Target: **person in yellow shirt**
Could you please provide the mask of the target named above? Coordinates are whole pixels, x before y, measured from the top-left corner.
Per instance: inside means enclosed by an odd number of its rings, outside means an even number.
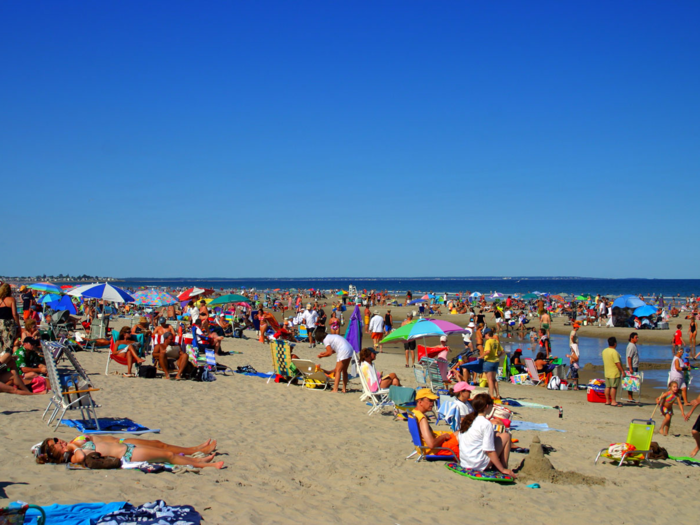
[[[483,369],[487,377],[489,392],[489,396],[494,399],[500,399],[500,397],[496,375],[498,371],[499,359],[504,353],[503,349],[497,336],[493,334],[490,328],[486,328],[483,332],[484,338],[486,339],[484,347],[480,357],[484,359]]]
[[[624,369],[621,363],[621,355],[616,351],[617,341],[615,337],[611,337],[607,339],[609,347],[602,351],[602,357],[604,365],[604,372],[606,385],[605,390],[606,405],[617,407],[623,406],[616,401],[617,390],[620,386],[621,382],[621,378],[624,374]]]

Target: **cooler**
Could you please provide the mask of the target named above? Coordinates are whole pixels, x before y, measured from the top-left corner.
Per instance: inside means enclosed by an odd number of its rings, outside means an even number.
[[[593,403],[606,403],[605,394],[605,387],[599,386],[590,386],[590,384],[587,388],[587,401]]]

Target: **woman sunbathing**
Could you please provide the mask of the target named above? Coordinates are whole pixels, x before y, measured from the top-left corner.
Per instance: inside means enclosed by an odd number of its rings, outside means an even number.
[[[69,442],[64,441],[57,438],[48,438],[32,449],[38,464],[52,463],[65,463],[69,462],[83,464],[90,453],[95,452],[104,457],[108,456],[118,458],[125,462],[137,462],[168,463],[176,465],[189,465],[199,468],[210,467],[223,468],[223,461],[213,462],[214,454],[201,458],[193,458],[188,455],[200,452],[208,454],[216,449],[216,441],[209,440],[197,447],[179,447],[155,440],[148,440],[133,438],[119,438],[104,435],[86,436],[82,435]]]

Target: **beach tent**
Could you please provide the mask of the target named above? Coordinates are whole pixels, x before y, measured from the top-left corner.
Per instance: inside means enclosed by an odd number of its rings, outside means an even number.
[[[64,296],[58,300],[46,303],[46,307],[47,306],[56,312],[66,310],[72,315],[76,315],[77,313],[76,309],[69,296]]]
[[[619,297],[613,302],[612,307],[627,308],[633,308],[635,309],[646,305],[646,303],[634,295],[624,295]]]

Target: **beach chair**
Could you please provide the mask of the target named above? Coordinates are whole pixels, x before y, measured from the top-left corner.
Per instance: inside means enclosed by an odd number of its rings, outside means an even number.
[[[109,353],[106,367],[105,371],[105,375],[109,375],[109,367],[111,362],[113,361],[123,366],[128,366],[128,362],[126,356],[118,353],[116,343],[116,339],[119,333],[115,330],[112,330],[110,341]]]
[[[93,352],[97,345],[98,340],[107,339],[109,318],[104,316],[102,318],[94,319],[89,326],[89,333],[86,342],[86,348]]]
[[[602,456],[614,461],[618,461],[618,468],[625,462],[632,463],[638,466],[643,460],[648,462],[648,458],[650,451],[650,447],[655,427],[655,421],[650,420],[633,419],[630,424],[626,441],[626,443],[634,446],[636,450],[622,453],[620,458],[612,456],[609,452],[609,446],[600,450],[595,459],[594,464],[597,464],[598,459]]]
[[[407,417],[408,428],[415,450],[405,459],[409,459],[418,454],[417,463],[423,460],[430,461],[450,461],[459,462],[459,460],[451,449],[444,447],[439,447],[431,448],[423,445],[420,433],[418,422],[413,413],[409,411]],[[450,453],[445,455],[428,454],[426,453],[431,450],[443,450]]]
[[[211,348],[206,348],[205,351],[206,360],[206,364],[211,373],[217,374],[228,375],[227,371],[233,374],[233,370],[229,366],[221,364],[217,364],[215,351]]]
[[[289,386],[293,380],[300,376],[300,373],[292,362],[291,355],[291,346],[288,340],[275,340],[270,343],[271,352],[274,371],[274,375],[269,378],[267,384],[277,375],[282,377],[281,382],[285,382]]]
[[[293,359],[292,362],[300,373],[302,374],[304,381],[303,386],[310,389],[314,389],[320,391],[325,390],[333,384],[322,370],[316,370],[316,364],[309,360]]]
[[[51,386],[49,403],[41,418],[44,419],[51,408],[54,408],[46,424],[50,426],[55,419],[57,429],[67,410],[80,410],[82,420],[93,420],[99,431],[99,424],[97,420],[96,410],[97,406],[91,396],[91,392],[98,391],[80,364],[70,348],[64,346],[63,354],[70,363],[73,370],[70,374],[59,374],[54,357],[57,351],[56,346],[61,343],[42,341],[42,350],[47,369],[48,378]]]
[[[536,386],[537,386],[543,382],[543,379],[541,379],[534,364],[534,360],[531,358],[525,358],[524,361],[526,368],[528,374],[531,382]]]
[[[46,514],[42,507],[29,504],[22,504],[21,506],[0,508],[0,525],[22,525],[25,523],[25,516],[29,509],[36,510],[39,514],[36,521],[37,525],[44,525],[46,522]],[[34,523],[34,521],[27,521],[27,523]],[[33,516],[27,519],[33,520]]]
[[[366,379],[359,366],[358,367],[358,373],[362,388],[362,393],[359,401],[366,402],[371,405],[368,415],[370,415],[381,410],[386,407],[392,407],[395,405],[389,399],[389,389],[383,389],[379,388],[377,391],[373,392],[372,391],[367,383]]]
[[[308,332],[306,327],[307,326],[302,324],[297,326],[297,333],[294,338],[298,341],[308,341]]]
[[[449,363],[443,359],[439,359],[423,358],[420,362],[424,367],[425,370],[429,388],[436,393],[446,391],[446,384],[451,383],[447,376],[449,369]]]

